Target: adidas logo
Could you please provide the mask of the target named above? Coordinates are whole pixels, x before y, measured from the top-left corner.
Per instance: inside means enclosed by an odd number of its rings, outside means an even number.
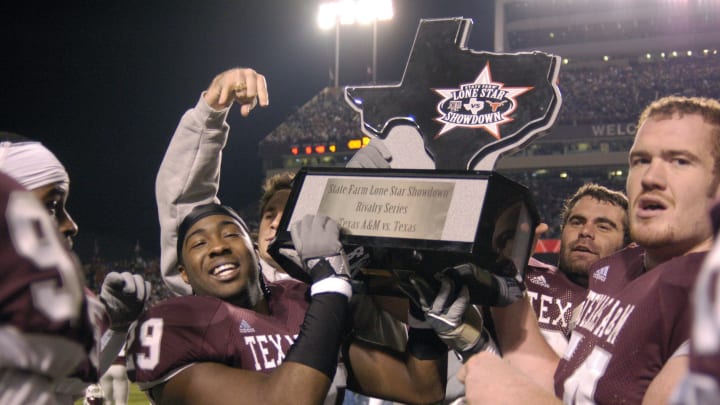
[[[530,277],[527,279],[532,283],[546,288],[550,288],[550,287],[545,278],[543,275],[538,275],[540,276]]]
[[[605,266],[596,270],[593,274],[593,278],[603,282],[606,281],[608,272],[609,270],[609,266]]]
[[[241,334],[253,333],[256,331],[255,330],[247,321],[243,319],[240,324],[239,326],[239,330]]]

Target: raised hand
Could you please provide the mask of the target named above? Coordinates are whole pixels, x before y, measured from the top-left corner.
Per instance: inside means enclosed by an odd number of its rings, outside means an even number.
[[[264,76],[249,68],[234,68],[221,73],[215,77],[207,89],[203,96],[208,105],[214,109],[219,110],[229,107],[234,102],[239,102],[242,116],[248,116],[252,110],[259,104],[262,107],[269,105],[269,99],[266,80]]]

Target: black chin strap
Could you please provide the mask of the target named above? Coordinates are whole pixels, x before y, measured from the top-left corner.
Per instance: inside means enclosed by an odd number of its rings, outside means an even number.
[[[261,290],[263,295],[266,300],[269,300],[271,293],[270,289],[267,287],[264,276],[262,270],[262,266],[256,251],[256,257],[258,266],[258,277]]]

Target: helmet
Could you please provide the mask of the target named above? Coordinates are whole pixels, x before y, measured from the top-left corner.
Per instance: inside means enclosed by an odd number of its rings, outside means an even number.
[[[105,403],[104,398],[104,393],[100,385],[96,384],[91,384],[93,385],[88,386],[85,393],[85,397],[83,401],[83,405],[102,405]]]

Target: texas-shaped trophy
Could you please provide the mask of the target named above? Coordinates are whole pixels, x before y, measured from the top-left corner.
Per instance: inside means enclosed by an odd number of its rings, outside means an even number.
[[[398,285],[412,275],[419,275],[432,284],[436,272],[467,262],[503,275],[521,274],[529,257],[539,216],[528,188],[493,171],[498,158],[527,146],[534,139],[547,133],[557,117],[561,102],[557,79],[560,64],[558,56],[537,52],[505,54],[471,50],[465,47],[473,21],[465,18],[421,19],[401,82],[389,85],[350,86],[345,88],[345,100],[361,115],[362,131],[371,138],[370,145],[390,160],[384,167],[338,168],[303,167],[297,175],[271,252],[293,276],[303,279],[308,277],[288,262],[292,245],[289,227],[307,214],[324,214],[336,220],[343,227],[342,242],[348,255],[356,284],[372,294],[399,295]]]

